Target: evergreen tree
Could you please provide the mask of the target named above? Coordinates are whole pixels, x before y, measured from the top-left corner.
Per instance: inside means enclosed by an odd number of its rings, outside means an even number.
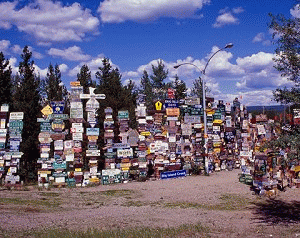
[[[173,83],[173,87],[175,91],[175,99],[177,100],[184,99],[186,95],[186,92],[187,88],[185,82],[181,81],[178,76],[179,75],[175,75],[175,79]]]
[[[103,121],[104,115],[104,109],[107,107],[111,107],[113,110],[113,119],[115,122],[114,136],[115,135],[114,141],[117,142],[119,141],[118,134],[119,136],[119,128],[117,123],[117,119],[118,111],[124,107],[123,87],[121,81],[121,75],[118,69],[114,69],[113,70],[108,58],[104,58],[102,61],[103,66],[98,68],[99,69],[94,76],[100,81],[95,92],[97,93],[101,93],[106,95],[106,99],[102,101],[100,105],[99,116],[101,117],[100,122]]]
[[[203,81],[200,76],[199,78],[194,80],[193,83],[193,85],[191,91],[191,96],[194,96],[200,98],[201,105],[202,105],[203,97]],[[205,89],[206,95],[210,92],[210,89],[206,86],[205,85]]]
[[[143,74],[140,83],[140,88],[139,92],[145,96],[145,105],[149,111],[154,109],[154,94],[153,94],[151,82],[149,78],[148,72],[145,70],[144,69]]]
[[[45,92],[47,96],[47,100],[50,101],[63,101],[67,100],[67,97],[68,93],[66,88],[63,84],[61,78],[61,73],[58,65],[56,63],[55,67],[50,63],[47,74],[45,79],[44,86]]]
[[[87,65],[83,65],[80,70],[80,73],[77,74],[77,79],[83,87],[83,92],[86,94],[90,93],[89,92],[89,87],[96,87],[96,82],[92,80],[91,76],[91,72],[88,66]]]
[[[137,128],[137,123],[135,115],[136,104],[137,94],[138,96],[138,91],[135,86],[134,82],[131,80],[129,80],[128,84],[124,86],[124,100],[127,100],[123,103],[125,103],[126,107],[129,112],[129,127],[135,129]]]
[[[4,53],[0,52],[0,106],[3,104],[11,104],[12,98],[11,94],[12,92],[12,71],[10,66],[9,65],[9,61],[5,59],[3,54]]]
[[[18,78],[19,82],[16,92],[19,95],[15,95],[15,99],[17,100],[15,104],[14,110],[24,113],[22,137],[22,141],[20,146],[20,150],[24,153],[20,161],[20,172],[21,178],[27,182],[36,178],[37,172],[36,162],[39,156],[38,142],[39,126],[37,119],[40,115],[41,106],[39,105],[40,100],[40,95],[38,90],[40,81],[38,77],[34,74],[34,62],[31,58],[33,53],[29,51],[28,46],[25,46],[21,55],[22,60],[19,64],[19,74]]]
[[[163,64],[162,60],[158,60],[158,65],[156,66],[152,65],[152,67],[153,75],[150,76],[151,80],[151,84],[153,88],[154,95],[155,95],[154,99],[157,100],[164,100],[166,97],[167,86],[165,82],[163,81],[167,78],[168,74],[168,70],[165,69],[165,65]]]

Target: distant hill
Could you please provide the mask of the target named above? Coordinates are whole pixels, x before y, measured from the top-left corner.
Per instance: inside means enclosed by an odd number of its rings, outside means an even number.
[[[247,111],[250,113],[254,113],[252,112],[259,113],[268,112],[280,113],[284,111],[284,105],[275,105],[273,106],[247,106]]]

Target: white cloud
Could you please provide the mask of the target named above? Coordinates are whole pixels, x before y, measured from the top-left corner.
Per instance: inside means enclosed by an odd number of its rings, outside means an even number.
[[[12,70],[12,74],[15,75],[17,74],[19,69],[17,65],[17,59],[13,57],[9,59],[9,64]]]
[[[8,50],[11,43],[9,42],[11,41],[5,40],[1,40],[0,43],[0,52],[6,53]]]
[[[83,53],[80,47],[76,46],[73,46],[62,50],[54,48],[50,48],[50,50],[48,50],[48,54],[55,57],[59,57],[70,61],[86,61],[92,58],[90,57],[92,56]]]
[[[200,9],[202,9],[203,5],[210,3],[210,0],[171,0],[173,1],[165,0],[105,0],[100,3],[98,10],[102,22],[107,23],[118,23],[126,21],[152,21],[158,19],[162,17],[183,18],[190,18],[195,17],[195,12]]]
[[[51,42],[68,41],[82,41],[87,33],[98,33],[99,20],[91,14],[91,10],[82,8],[80,4],[74,3],[68,6],[63,6],[61,2],[57,1],[53,2],[52,0],[36,0],[20,9],[17,8],[18,3],[17,1],[11,2],[4,2],[0,3],[0,28],[9,29],[13,26],[17,27],[19,31],[22,31],[34,36],[37,40],[47,44]]]
[[[23,51],[23,49],[19,46],[21,45],[15,45],[11,46],[11,42],[7,40],[1,40],[0,43],[0,51],[1,51],[6,54],[13,55],[11,54],[16,54],[21,55]],[[37,59],[42,59],[44,56],[40,53],[35,51],[33,47],[29,46],[28,47],[29,51],[32,52],[32,56]]]
[[[265,34],[262,32],[258,33],[253,39],[252,42],[255,43],[261,42],[263,45],[267,46],[271,45],[271,41],[266,39]]]
[[[239,23],[238,19],[229,12],[225,13],[224,13],[218,16],[215,23],[214,22],[213,27],[218,28],[222,27],[226,25],[238,24]]]
[[[300,18],[300,5],[299,4],[295,5],[291,10],[290,8],[290,13],[293,17],[298,18]]]
[[[233,13],[238,14],[242,13],[243,11],[244,13],[244,9],[241,7],[237,7],[232,9]]]
[[[16,54],[22,54],[22,49],[20,45],[15,45],[11,47],[11,51]]]
[[[259,33],[253,38],[252,42],[256,43],[254,42],[260,42],[264,41],[265,37],[264,33],[261,32]]]
[[[240,58],[239,56],[236,61],[238,66],[242,67],[246,72],[250,72],[257,71],[261,70],[261,69],[266,67],[273,68],[274,63],[273,60],[274,56],[275,58],[275,54],[262,52],[259,52],[259,53],[244,57],[245,58]]]
[[[244,9],[241,7],[237,7],[232,9],[232,11],[227,7],[225,8],[220,10],[219,13],[220,14],[217,18],[214,24],[213,25],[214,28],[219,28],[228,25],[235,25],[239,24],[239,20],[238,19],[235,15],[244,12]]]
[[[48,70],[48,68],[42,69],[37,65],[34,65],[35,71],[35,73],[41,77],[41,78],[45,78],[47,74]]]
[[[98,56],[94,58],[89,61],[83,62],[81,62],[76,66],[68,72],[68,76],[75,77],[79,73],[81,68],[83,65],[87,65],[89,68],[90,69],[92,78],[96,79],[95,78],[95,73],[100,69],[98,68],[103,66],[102,60],[104,59],[104,55],[103,54],[99,54]],[[111,60],[109,60],[110,64],[111,64],[112,68],[119,68],[119,67],[111,62]]]
[[[61,72],[62,73],[66,73],[68,71],[69,67],[65,64],[61,64],[60,63],[59,68]]]

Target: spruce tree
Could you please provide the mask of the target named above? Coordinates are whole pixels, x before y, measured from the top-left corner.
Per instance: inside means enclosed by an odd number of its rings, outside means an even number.
[[[49,102],[54,101],[63,101],[67,100],[67,95],[68,95],[66,87],[63,85],[61,77],[61,73],[58,65],[56,64],[54,68],[50,62],[44,84],[45,92],[47,96],[47,99]]]
[[[145,104],[148,110],[153,110],[154,108],[154,94],[153,94],[151,82],[147,71],[145,70],[144,69],[143,74],[140,83],[140,88],[139,92],[145,96]]]
[[[168,74],[168,70],[165,69],[165,65],[163,64],[162,60],[158,60],[158,65],[156,66],[152,65],[152,67],[153,75],[150,76],[151,80],[151,84],[153,88],[154,96],[155,94],[154,99],[157,100],[164,100],[166,97],[167,87],[165,82],[163,81],[167,78]]]
[[[105,94],[107,98],[100,103],[100,111],[99,109],[100,122],[103,122],[104,114],[104,109],[107,107],[111,107],[113,110],[113,119],[115,122],[114,135],[114,141],[117,142],[119,141],[119,127],[117,121],[118,110],[122,109],[124,105],[123,94],[123,87],[121,81],[121,75],[116,67],[113,70],[108,58],[104,58],[102,61],[103,66],[98,68],[99,69],[94,76],[100,81],[95,92],[98,93]]]
[[[40,99],[40,95],[38,90],[40,81],[34,72],[34,62],[31,58],[33,53],[29,51],[28,46],[25,46],[21,55],[22,60],[19,64],[19,77],[18,75],[19,82],[16,93],[19,93],[15,97],[16,101],[14,109],[15,111],[24,112],[24,117],[23,122],[24,124],[22,134],[22,141],[20,146],[20,150],[24,153],[20,161],[20,172],[21,178],[27,182],[36,178],[37,174],[37,160],[39,156],[38,142],[39,126],[37,119],[40,115],[41,106],[39,105]]]
[[[203,81],[200,76],[199,78],[194,80],[193,83],[193,85],[191,91],[191,96],[193,96],[199,98],[200,98],[201,105],[203,105],[202,100],[203,102]],[[210,89],[206,86],[205,85],[205,90],[206,94],[206,96],[209,91],[210,93]]]
[[[184,99],[186,95],[186,92],[187,88],[185,82],[181,81],[178,76],[179,75],[175,75],[175,79],[172,86],[173,86],[173,87],[175,91],[175,99],[178,100]]]
[[[3,54],[4,53],[0,52],[0,106],[3,104],[11,104],[12,98],[11,94],[12,92],[12,71],[10,66],[9,65],[9,61],[5,59]]]
[[[77,74],[77,79],[83,87],[83,92],[86,94],[90,93],[89,92],[89,87],[96,87],[96,82],[92,80],[91,76],[91,72],[88,66],[87,65],[83,65],[80,70],[80,73]]]

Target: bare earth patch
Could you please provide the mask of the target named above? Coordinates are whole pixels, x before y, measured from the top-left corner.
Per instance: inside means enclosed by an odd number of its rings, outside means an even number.
[[[217,172],[209,176],[189,176],[184,178],[141,182],[130,182],[125,184],[103,185],[95,187],[71,188],[65,188],[46,190],[40,190],[35,187],[31,187],[26,191],[0,190],[0,237],[27,237],[31,237],[32,231],[37,232],[52,229],[76,231],[84,231],[90,229],[105,230],[103,231],[118,229],[122,230],[146,228],[155,229],[165,229],[173,228],[182,229],[186,226],[193,226],[194,231],[201,228],[201,233],[195,233],[193,237],[300,237],[300,189],[289,189],[285,192],[281,192],[275,200],[269,200],[253,195],[248,186],[238,182],[238,176],[239,170]],[[190,233],[181,232],[179,237],[191,237]]]

